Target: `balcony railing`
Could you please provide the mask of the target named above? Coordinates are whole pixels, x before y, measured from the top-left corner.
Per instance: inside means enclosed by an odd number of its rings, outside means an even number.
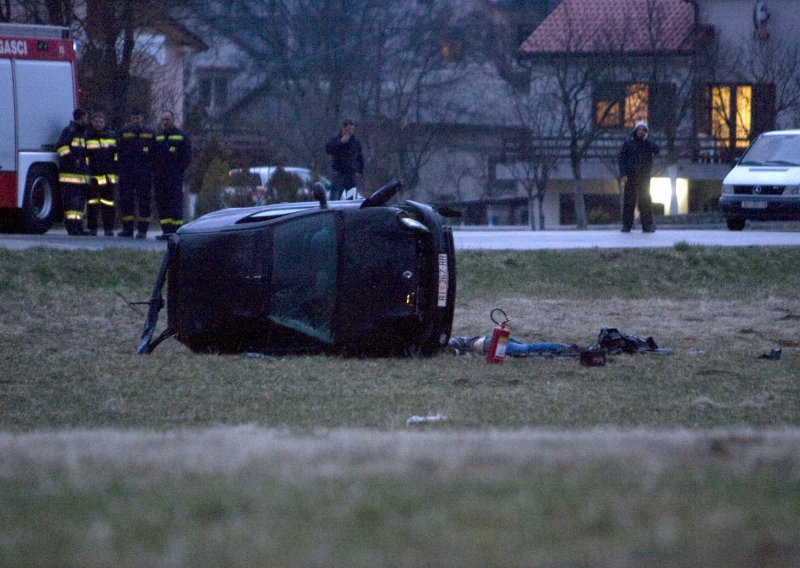
[[[674,142],[674,156],[680,160],[686,160],[697,163],[718,163],[727,164],[735,162],[744,152],[749,144],[749,139],[737,140],[734,146],[728,140],[722,141],[703,135],[695,137],[676,138]],[[558,137],[537,137],[522,141],[518,139],[504,139],[499,160],[508,162],[527,158],[548,157],[560,159],[570,159],[570,144],[568,138]],[[625,139],[617,136],[602,136],[593,141],[584,155],[585,159],[611,160],[616,158]],[[661,156],[666,155],[668,150],[665,140],[654,138],[661,148]]]

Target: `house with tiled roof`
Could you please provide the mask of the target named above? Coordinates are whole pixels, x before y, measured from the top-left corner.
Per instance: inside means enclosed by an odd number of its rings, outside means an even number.
[[[620,145],[638,119],[649,122],[653,139],[660,143],[664,151],[657,161],[651,195],[666,215],[700,212],[714,208],[721,189],[721,181],[735,159],[758,133],[774,128],[797,126],[800,92],[797,87],[800,52],[794,47],[793,34],[800,23],[800,12],[795,1],[782,0],[563,0],[520,46],[520,62],[531,70],[531,95],[562,100],[550,110],[563,113],[570,122],[556,140],[537,140],[533,132],[533,147],[561,146],[543,206],[550,225],[576,223],[578,201],[582,196],[590,223],[618,220],[620,191],[614,159]],[[519,180],[519,158],[508,154],[498,175]],[[511,204],[507,212],[496,209],[495,216],[516,217]]]
[[[564,0],[536,30],[522,43],[521,50],[523,54],[560,54],[564,55],[587,54],[620,50],[629,53],[663,52],[684,53],[691,49],[694,32],[693,6],[684,0],[664,0],[657,2],[649,2],[645,0]]]

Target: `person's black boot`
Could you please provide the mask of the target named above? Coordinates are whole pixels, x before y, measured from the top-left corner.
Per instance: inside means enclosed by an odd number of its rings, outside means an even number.
[[[126,221],[122,221],[122,230],[116,235],[120,237],[132,238],[134,235],[133,228],[134,230],[134,224],[132,220],[128,220]]]

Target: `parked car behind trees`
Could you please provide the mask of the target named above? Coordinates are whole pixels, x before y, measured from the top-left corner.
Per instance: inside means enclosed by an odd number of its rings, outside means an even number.
[[[224,188],[220,196],[221,206],[226,207],[244,207],[286,202],[294,202],[312,199],[312,185],[320,180],[328,190],[330,182],[307,168],[301,167],[259,166],[244,169],[240,168],[229,170],[229,185]]]

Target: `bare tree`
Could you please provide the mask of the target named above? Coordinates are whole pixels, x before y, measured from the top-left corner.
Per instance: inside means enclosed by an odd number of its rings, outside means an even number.
[[[800,47],[795,43],[772,38],[765,42],[755,38],[737,43],[739,50],[727,49],[728,56],[732,63],[732,70],[736,70],[738,76],[766,91],[753,94],[753,104],[774,117],[786,116],[788,124],[795,125],[800,112]],[[755,135],[766,129],[773,128],[775,124],[752,124]],[[748,46],[745,50],[740,49],[742,45]],[[764,109],[764,104],[773,107]]]
[[[169,10],[178,0],[5,0],[0,6],[1,17],[13,16],[15,21],[58,25],[70,27],[76,40],[80,43],[79,83],[86,96],[85,102],[90,108],[104,111],[109,114],[109,124],[122,124],[129,108],[132,95],[132,85],[137,78],[148,77],[146,88],[158,88],[158,66],[148,54],[149,48],[143,38],[152,38],[156,30],[162,30],[170,25]],[[148,102],[151,96],[141,95]]]
[[[49,24],[69,27],[71,25],[74,11],[74,0],[0,0],[0,21],[14,21],[24,23]]]
[[[562,114],[553,108],[552,99],[535,94],[521,93],[513,89],[510,95],[514,100],[516,112],[520,125],[524,127],[526,134],[520,141],[512,158],[513,170],[526,192],[528,200],[528,217],[531,230],[536,229],[534,203],[538,205],[539,230],[545,230],[545,217],[543,207],[547,186],[553,171],[557,169],[561,151],[556,141],[564,136],[564,126]]]
[[[576,224],[579,229],[587,229],[587,219],[583,187],[582,167],[584,159],[592,145],[603,133],[595,127],[595,122],[601,123],[614,110],[610,106],[600,110],[601,116],[596,116],[593,101],[594,89],[610,77],[610,63],[625,47],[609,43],[605,37],[587,37],[579,32],[578,17],[568,12],[567,5],[563,5],[566,11],[565,18],[566,24],[563,35],[559,40],[559,54],[540,57],[533,62],[532,75],[532,90],[550,99],[563,118],[566,135],[568,158],[573,177]],[[617,35],[619,23],[610,23],[598,28],[610,30],[608,35],[613,38]],[[623,33],[618,37],[628,37]]]
[[[344,116],[358,120],[368,165],[367,174],[376,184],[389,176],[400,178],[411,196],[419,180],[419,172],[436,148],[437,126],[458,109],[449,92],[469,60],[460,31],[461,23],[449,3],[376,0],[275,0],[271,1],[233,0],[229,2],[211,2],[201,8],[202,16],[217,32],[237,42],[257,63],[263,76],[258,120],[271,125],[271,134],[281,139],[292,155],[318,168],[327,160],[321,150],[324,140],[332,136]]]
[[[122,124],[127,116],[133,96],[132,88],[135,78],[146,78],[148,94],[142,96],[147,102],[151,101],[154,93],[160,93],[159,100],[168,105],[170,100],[161,83],[167,70],[162,71],[156,60],[158,50],[163,48],[162,30],[171,25],[168,10],[170,6],[169,0],[158,2],[154,0],[85,0],[85,10],[75,15],[80,28],[83,54],[80,67],[82,88],[87,92],[87,105],[105,111],[109,116],[111,124]]]

